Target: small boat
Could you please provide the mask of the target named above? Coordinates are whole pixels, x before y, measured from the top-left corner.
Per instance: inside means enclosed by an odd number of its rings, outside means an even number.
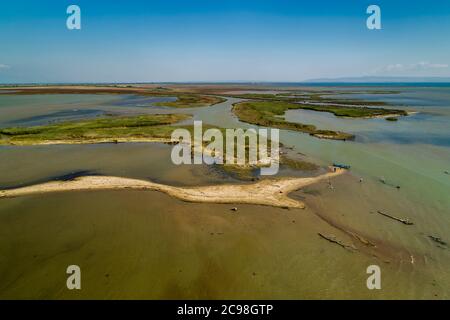
[[[351,166],[349,165],[334,163],[333,162],[333,166],[338,168],[347,169],[347,170],[351,168]]]

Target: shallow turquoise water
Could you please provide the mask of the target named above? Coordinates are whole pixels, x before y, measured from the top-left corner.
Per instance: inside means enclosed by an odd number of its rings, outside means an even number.
[[[159,107],[155,107],[154,104],[160,102],[172,101],[176,99],[172,97],[139,97],[134,95],[86,94],[49,94],[47,95],[0,95],[0,127],[27,126],[38,125],[42,125],[57,121],[67,121],[91,118],[107,114],[118,114],[129,115],[147,113],[168,113],[167,108]]]
[[[323,129],[334,129],[354,133],[356,137],[355,141],[338,141],[317,139],[306,134],[291,131],[281,130],[281,142],[288,146],[294,146],[296,151],[303,153],[323,165],[329,165],[334,162],[349,164],[352,168],[351,173],[355,178],[355,183],[347,185],[346,189],[334,203],[330,202],[324,207],[327,215],[334,217],[336,212],[351,213],[353,218],[348,225],[358,225],[362,229],[367,222],[365,216],[369,209],[375,211],[386,207],[398,215],[409,217],[416,220],[422,229],[446,239],[450,239],[450,175],[445,172],[450,172],[450,101],[449,88],[434,88],[435,96],[439,96],[439,103],[430,102],[426,107],[421,102],[426,99],[430,89],[414,89],[402,94],[409,100],[413,99],[416,103],[401,106],[414,113],[395,122],[390,122],[383,119],[352,119],[338,118],[331,114],[304,110],[289,110],[284,117],[290,121],[314,124]],[[195,112],[196,118],[212,124],[233,127],[237,126],[247,128],[253,126],[240,123],[231,112],[231,105],[237,99],[232,99],[226,103]],[[400,229],[393,229],[383,237],[399,237],[398,241],[404,245],[412,242],[423,242],[421,231],[416,234],[405,233]],[[370,192],[354,200],[360,192],[360,186],[356,181],[362,177]],[[447,253],[437,251],[437,257],[443,266],[450,266],[450,261]],[[427,252],[427,245],[422,243],[421,249]],[[393,95],[376,95],[377,99]],[[382,184],[379,179],[384,179],[388,184]],[[445,277],[450,284],[450,273]],[[399,190],[393,187],[399,185]],[[375,88],[383,90],[387,88]]]

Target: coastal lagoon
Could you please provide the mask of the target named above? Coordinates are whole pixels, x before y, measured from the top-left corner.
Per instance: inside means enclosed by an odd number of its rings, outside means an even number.
[[[329,113],[292,109],[284,116],[291,121],[313,124],[319,128],[341,130],[355,134],[355,141],[322,140],[299,132],[281,130],[281,142],[316,163],[327,166],[334,162],[351,164],[350,172],[329,183],[323,182],[295,192],[291,196],[305,201],[307,209],[285,209],[262,206],[186,203],[154,191],[109,191],[48,194],[0,200],[0,298],[289,298],[450,298],[450,249],[431,240],[430,235],[450,243],[450,175],[446,174],[450,169],[450,88],[401,87],[398,94],[357,93],[351,96],[387,101],[414,113],[393,123],[382,119],[341,119]],[[0,147],[0,185],[3,189],[40,182],[70,174],[95,174],[139,178],[172,185],[189,186],[228,183],[247,183],[207,166],[174,166],[170,159],[171,146],[155,143],[35,146],[23,147],[14,146]],[[222,127],[254,127],[240,122],[231,112],[232,104],[242,100],[234,98],[210,107],[179,109],[153,106],[158,102],[175,100],[171,97],[140,97],[132,95],[0,95],[0,127],[39,125],[56,121],[80,119],[110,114],[181,113],[193,114],[193,119]],[[377,248],[365,251],[351,252],[324,240],[317,233],[332,234],[350,243],[349,231],[354,231],[377,244]],[[65,267],[75,263],[82,268],[83,290],[71,293],[65,286]],[[373,264],[380,265],[382,272],[382,290],[368,291],[366,267]],[[411,219],[415,225],[408,226],[379,215],[378,210]],[[391,87],[370,87],[362,90],[392,90]],[[238,206],[237,213],[229,209]],[[318,91],[331,89],[316,87]]]

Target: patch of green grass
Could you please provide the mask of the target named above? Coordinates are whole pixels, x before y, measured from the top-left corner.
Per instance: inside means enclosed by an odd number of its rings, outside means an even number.
[[[322,112],[330,112],[337,116],[348,117],[371,117],[396,114],[395,115],[403,116],[407,115],[407,112],[403,110],[381,108],[387,105],[387,103],[382,101],[368,101],[356,99],[349,99],[327,98],[322,96],[325,94],[341,94],[343,93],[331,91],[329,92],[324,92],[309,92],[289,93],[267,94],[257,94],[259,93],[231,95],[232,97],[252,100],[290,103],[299,104],[299,105],[291,109],[304,109]],[[300,104],[297,102],[303,102]]]
[[[337,116],[348,117],[369,117],[395,114],[401,116],[407,116],[407,111],[396,109],[388,109],[383,107],[390,105],[383,101],[370,101],[358,99],[346,98],[326,97],[330,95],[335,95],[335,96],[367,93],[372,94],[396,94],[400,92],[396,91],[373,91],[349,92],[336,90],[338,91],[319,91],[282,92],[275,94],[260,94],[256,93],[246,94],[239,94],[231,95],[232,97],[244,99],[266,101],[274,101],[292,103],[303,102],[299,108],[323,112],[330,112]]]
[[[358,99],[342,98],[328,97],[324,96],[325,93],[322,92],[318,93],[312,93],[301,98],[304,103],[312,102],[316,103],[329,104],[337,104],[348,105],[356,107],[371,106],[379,107],[389,105],[383,101],[370,101]],[[336,92],[330,92],[325,95],[339,95],[344,93]]]
[[[303,104],[299,104],[298,109],[304,109],[317,111],[324,112],[328,112],[332,113],[337,116],[346,117],[360,118],[365,117],[372,117],[379,116],[396,114],[401,115],[407,115],[407,112],[403,110],[390,109],[359,106],[352,107],[346,106],[322,105]]]
[[[156,114],[154,115],[144,115],[132,117],[105,117],[94,119],[78,121],[64,122],[43,126],[23,127],[0,129],[0,144],[30,144],[42,142],[61,141],[81,141],[86,140],[90,141],[101,140],[127,139],[140,138],[170,138],[171,133],[174,129],[173,124],[190,117],[189,115],[179,114]]]
[[[360,99],[350,98],[341,98],[335,97],[344,95],[348,96],[358,94],[397,94],[401,91],[384,91],[380,90],[360,91],[353,91],[331,90],[321,90],[319,91],[304,91],[294,92],[280,93],[276,95],[277,97],[290,98],[298,100],[300,98],[304,100],[314,102],[343,104],[359,106],[386,106],[389,104],[384,101],[369,101]]]
[[[299,109],[301,105],[288,102],[274,101],[249,101],[247,102],[242,102],[234,105],[233,111],[238,117],[240,121],[246,122],[260,126],[299,131],[323,138],[342,140],[352,139],[353,135],[342,132],[327,130],[319,130],[314,125],[290,122],[278,116],[283,116],[288,109]]]
[[[226,101],[226,99],[220,97],[212,96],[197,95],[185,94],[177,95],[177,100],[172,102],[159,102],[154,105],[160,106],[164,106],[178,108],[187,108],[200,107],[211,106]]]

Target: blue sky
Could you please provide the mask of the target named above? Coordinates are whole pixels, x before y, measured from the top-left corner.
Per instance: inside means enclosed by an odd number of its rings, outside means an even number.
[[[313,78],[359,76],[450,76],[450,0],[411,1],[395,0],[383,1],[345,0],[335,1],[237,0],[149,0],[145,1],[97,0],[35,0],[2,1],[0,9],[0,82],[97,82],[186,81],[300,81]],[[367,30],[366,25],[366,9],[371,3],[381,6],[382,30]],[[82,30],[71,30],[66,29],[66,9],[71,3],[81,7]]]

